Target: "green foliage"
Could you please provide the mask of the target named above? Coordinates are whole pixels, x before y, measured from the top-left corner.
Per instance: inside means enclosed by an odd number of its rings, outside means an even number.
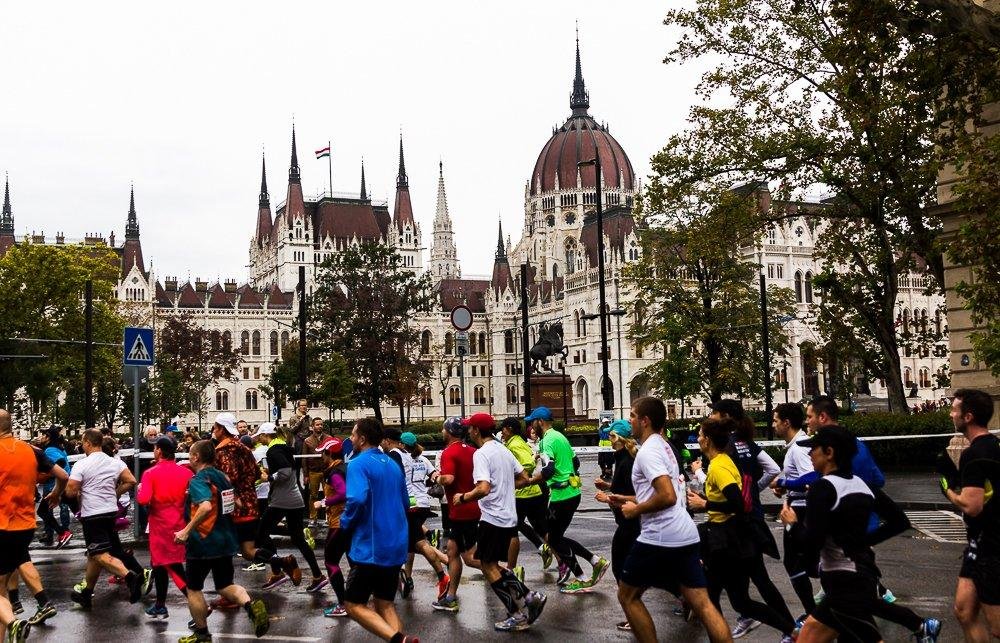
[[[381,420],[381,404],[383,400],[406,396],[402,386],[396,384],[400,368],[413,363],[418,348],[419,336],[417,328],[411,323],[414,316],[431,308],[433,300],[429,274],[417,276],[403,265],[401,256],[393,249],[378,243],[366,243],[359,246],[351,246],[333,255],[323,263],[317,277],[317,286],[310,303],[310,326],[320,340],[319,347],[325,352],[334,352],[342,355],[355,380],[353,394],[357,405],[373,409],[376,417]],[[405,378],[399,382],[405,384],[411,381]]]
[[[308,398],[313,406],[321,404],[334,411],[353,407],[353,381],[346,360],[337,353],[324,352],[315,344],[307,342],[306,351]],[[297,397],[299,388],[298,357],[298,339],[292,339],[282,348],[280,360],[273,363],[268,385],[259,387],[280,405],[284,405],[287,399]]]
[[[757,226],[754,218],[755,200],[743,193],[717,188],[702,191],[689,186],[657,201],[666,214],[649,215],[641,235],[642,259],[627,268],[626,280],[636,293],[638,315],[629,334],[638,345],[648,347],[665,346],[664,355],[643,372],[652,388],[665,397],[685,399],[699,392],[716,401],[726,394],[759,395],[763,393],[760,298],[757,277],[758,264],[744,254],[744,247],[753,246]],[[792,294],[787,289],[769,288],[769,317],[774,320],[793,311]],[[771,343],[775,346],[786,344],[785,333],[776,321],[770,324]]]
[[[841,418],[841,424],[860,437],[871,436],[949,434],[955,431],[947,410],[909,415],[894,413],[880,413],[858,414]],[[933,464],[935,458],[948,444],[950,437],[907,440],[870,441],[866,442],[876,461],[883,468],[897,466],[920,466]]]
[[[943,281],[943,262],[938,242],[939,220],[927,212],[934,203],[936,179],[943,160],[934,146],[947,150],[969,114],[978,114],[987,87],[995,87],[996,56],[921,0],[843,0],[818,3],[795,0],[698,0],[693,8],[669,10],[665,23],[683,30],[666,63],[685,63],[704,58],[714,63],[696,88],[704,103],[690,109],[691,128],[670,138],[663,150],[652,158],[654,173],[646,196],[652,211],[668,210],[697,185],[757,181],[778,184],[775,206],[763,212],[765,221],[802,216],[789,197],[820,185],[838,195],[809,214],[818,220],[816,250],[823,269],[816,279],[829,314],[821,321],[837,320],[849,330],[840,335],[852,338],[844,360],[871,354],[867,367],[885,377],[893,409],[903,412],[907,408],[901,381],[895,323],[898,279],[923,260],[938,289]]]

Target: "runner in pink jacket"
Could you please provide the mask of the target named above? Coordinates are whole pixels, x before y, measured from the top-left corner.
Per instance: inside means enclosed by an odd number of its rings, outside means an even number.
[[[157,463],[143,474],[137,497],[139,503],[147,506],[150,554],[156,593],[155,604],[146,610],[146,614],[153,618],[168,618],[168,611],[165,605],[168,573],[181,592],[186,594],[186,579],[184,571],[186,552],[185,544],[174,542],[174,534],[185,527],[184,504],[189,480],[194,476],[189,466],[178,464],[175,460],[176,445],[170,437],[159,437],[154,446],[154,457]]]

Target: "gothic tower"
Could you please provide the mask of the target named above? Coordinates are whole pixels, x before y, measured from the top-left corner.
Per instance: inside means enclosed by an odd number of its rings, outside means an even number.
[[[439,174],[436,211],[433,226],[431,253],[428,269],[435,283],[443,279],[460,277],[461,273],[456,251],[452,226],[452,221],[449,214],[443,174],[443,163],[439,162]]]

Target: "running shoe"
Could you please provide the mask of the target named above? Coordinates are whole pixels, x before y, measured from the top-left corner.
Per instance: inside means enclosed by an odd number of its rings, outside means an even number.
[[[790,634],[786,634],[785,636],[784,634],[780,642],[781,643],[795,643],[796,641],[796,637]]]
[[[13,621],[6,627],[7,641],[11,643],[21,643],[26,640],[31,628],[31,624],[27,621],[18,619]]]
[[[278,587],[288,581],[289,579],[287,575],[283,573],[279,573],[277,574],[270,574],[267,580],[262,587],[263,590],[270,590]]]
[[[616,628],[620,631],[631,632],[632,630],[630,623],[626,620],[616,624]]]
[[[432,529],[427,532],[427,537],[428,541],[432,547],[436,549],[439,545],[441,541],[441,530],[437,529]]]
[[[547,601],[546,595],[536,591],[531,591],[527,596],[525,602],[527,613],[527,620],[528,624],[532,624],[538,619],[542,612]]]
[[[881,597],[883,601],[889,604],[896,602],[897,598],[887,587],[885,591]]]
[[[753,630],[760,626],[760,622],[753,619],[740,616],[737,618],[736,623],[731,632],[732,638],[736,639],[744,637]]]
[[[255,636],[258,638],[262,637],[269,630],[269,618],[266,606],[262,600],[259,599],[251,601],[249,617],[254,629]]]
[[[446,596],[436,601],[432,602],[432,609],[439,611],[446,611],[456,613],[459,611],[459,601],[456,597],[450,596]]]
[[[86,579],[84,579],[80,581],[80,582],[73,586],[73,590],[78,592],[82,592],[85,588],[86,590],[87,584]]]
[[[523,583],[525,575],[525,571],[523,566],[515,566],[512,570],[512,572],[519,581]]]
[[[143,576],[142,593],[144,596],[149,594],[149,593],[153,588],[153,577],[151,569],[143,569]]]
[[[564,594],[571,594],[588,593],[592,592],[592,588],[588,581],[575,580],[561,587],[559,591]]]
[[[553,555],[549,546],[547,543],[543,543],[539,549],[538,552],[542,560],[543,570],[548,569],[551,565],[553,561]]]
[[[411,578],[407,577],[404,570],[400,568],[399,577],[399,583],[398,581],[400,595],[403,599],[407,599],[412,593],[414,586]]]
[[[918,643],[936,643],[941,632],[942,628],[942,624],[938,619],[930,618],[926,618],[923,622],[918,632],[914,634],[915,638]]]
[[[522,612],[518,612],[503,621],[498,622],[494,624],[495,631],[520,631],[528,629],[530,626],[526,615]]]
[[[23,606],[20,600],[11,601],[12,610],[14,615],[21,614],[24,610]]]
[[[165,619],[169,618],[169,614],[168,610],[165,605],[156,605],[154,604],[145,610],[146,615],[152,618],[161,618]]]
[[[39,607],[35,614],[26,621],[32,626],[38,625],[44,623],[47,619],[56,615],[57,611],[54,605],[53,605],[51,601],[45,603],[45,605]]]
[[[592,574],[590,585],[593,586],[600,582],[600,581],[610,567],[610,562],[602,556],[598,561],[598,562],[593,565]]]
[[[268,568],[264,563],[258,562],[253,562],[243,567],[242,566],[242,570],[248,572],[264,571]]]
[[[142,596],[144,587],[144,578],[136,573],[131,572],[124,578],[129,591],[129,602],[133,604],[139,601]]]
[[[178,643],[211,643],[212,637],[210,633],[200,633],[194,632],[178,639]]]
[[[84,609],[91,609],[92,605],[92,592],[85,589],[78,591],[75,586],[70,596],[71,600],[79,605]]]
[[[325,617],[335,618],[340,617],[347,617],[348,615],[347,611],[342,605],[338,603],[330,607],[325,608],[323,611]]]
[[[60,536],[56,544],[56,548],[59,549],[63,548],[73,537],[72,531],[65,530]]]
[[[568,584],[571,580],[572,576],[572,572],[569,567],[561,563],[560,562],[558,569],[559,574],[557,580],[557,585],[561,585],[560,586]]]
[[[438,582],[437,586],[438,594],[437,596],[439,600],[446,596],[448,590],[450,585],[450,577],[448,574],[444,574],[444,575]]]
[[[288,555],[282,559],[282,568],[295,586],[300,586],[302,579],[302,572],[298,565],[297,561],[293,555]]]
[[[313,577],[312,582],[306,587],[306,592],[310,593],[314,593],[319,591],[326,587],[329,583],[328,579],[322,575],[318,577]]]
[[[44,537],[39,539],[39,544],[46,547],[53,547],[55,540],[54,542],[53,536]]]
[[[822,602],[825,597],[825,593],[821,588],[814,596],[814,601],[817,605]]]
[[[238,603],[233,603],[223,596],[219,596],[218,598],[210,602],[209,605],[213,610],[218,609],[235,609],[239,607]]]
[[[310,549],[315,549],[316,543],[315,539],[313,535],[310,527],[303,527],[303,535],[306,542]]]

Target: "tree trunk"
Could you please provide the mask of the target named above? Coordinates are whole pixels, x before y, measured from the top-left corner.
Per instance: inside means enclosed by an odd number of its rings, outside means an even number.
[[[879,325],[877,337],[882,354],[884,378],[888,394],[890,412],[906,414],[910,413],[906,399],[906,395],[901,377],[901,370],[894,325],[889,324],[887,328],[885,323]]]

